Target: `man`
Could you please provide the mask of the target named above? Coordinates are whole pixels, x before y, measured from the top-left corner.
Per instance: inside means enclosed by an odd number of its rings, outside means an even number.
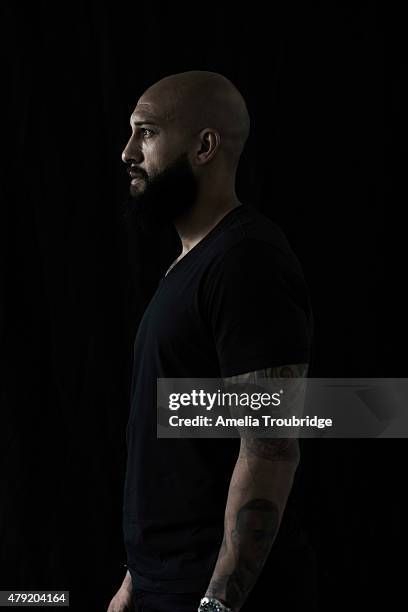
[[[297,439],[157,439],[156,378],[223,378],[226,383],[248,379],[306,376],[311,347],[312,313],[300,266],[278,225],[237,199],[234,182],[239,159],[249,133],[250,122],[245,102],[233,84],[219,73],[192,71],[166,77],[153,85],[140,98],[131,116],[132,135],[122,154],[132,181],[125,213],[153,238],[158,229],[174,223],[183,249],[163,277],[142,318],[135,341],[130,415],[126,433],[128,456],[124,496],[123,524],[128,570],[122,585],[110,603],[109,612],[131,609],[161,612],[192,612],[198,610],[248,610],[262,609],[315,610],[313,558],[307,545],[299,539],[288,500],[299,461],[299,447]]]

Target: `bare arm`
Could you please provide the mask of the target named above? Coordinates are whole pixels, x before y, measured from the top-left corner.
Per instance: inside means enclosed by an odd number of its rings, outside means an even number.
[[[299,445],[297,438],[241,438],[240,452],[231,479],[225,514],[224,529],[224,537],[212,577],[205,596],[217,598],[236,612],[240,609],[258,577],[275,540],[300,458]],[[308,364],[301,364],[264,369],[246,374],[249,380],[255,382],[257,378],[306,378]],[[242,381],[243,375],[224,380],[233,382],[236,378]]]

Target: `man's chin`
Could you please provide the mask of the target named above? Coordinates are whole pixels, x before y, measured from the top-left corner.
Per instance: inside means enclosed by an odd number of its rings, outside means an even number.
[[[143,186],[144,181],[140,180],[139,182],[134,185],[130,185],[129,194],[130,197],[136,199],[144,194],[145,188],[147,187]]]

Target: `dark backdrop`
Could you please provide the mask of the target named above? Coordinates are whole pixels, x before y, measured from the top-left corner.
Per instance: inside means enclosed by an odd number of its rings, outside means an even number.
[[[392,86],[392,74],[384,68],[383,13],[374,3],[279,3],[269,6],[193,3],[184,9],[173,3],[72,3],[44,2],[2,5],[1,35],[5,60],[2,75],[4,153],[1,228],[1,488],[0,589],[70,589],[73,610],[103,610],[123,578],[125,557],[121,528],[122,495],[133,339],[146,304],[178,249],[176,232],[165,232],[154,242],[122,225],[118,211],[129,184],[120,156],[130,134],[129,117],[139,97],[150,84],[169,74],[194,69],[220,71],[235,83],[247,101],[253,128],[239,168],[238,196],[280,223],[301,260],[312,295],[317,330],[312,376],[354,377],[403,376],[404,366],[395,355],[397,324],[384,316],[384,305],[389,296],[384,269],[384,241],[389,228],[390,164],[384,152],[396,151],[393,135],[401,90]],[[391,594],[404,519],[399,489],[404,467],[403,440],[362,440],[311,440],[304,444],[301,517],[317,548],[320,563],[323,610],[343,610],[356,600],[370,604]],[[389,92],[394,96],[389,107],[385,101]]]

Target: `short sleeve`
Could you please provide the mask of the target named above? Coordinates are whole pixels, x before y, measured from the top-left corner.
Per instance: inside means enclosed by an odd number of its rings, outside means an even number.
[[[202,288],[202,313],[213,337],[222,378],[264,368],[299,363],[309,363],[312,338],[312,317],[309,294],[301,269],[295,256],[290,251],[286,254],[272,244],[258,239],[245,238],[232,247],[211,265]]]

